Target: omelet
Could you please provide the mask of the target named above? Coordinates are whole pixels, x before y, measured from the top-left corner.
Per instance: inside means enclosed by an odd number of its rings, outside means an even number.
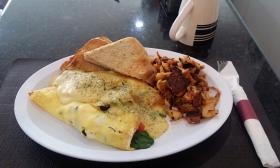
[[[110,145],[123,150],[134,150],[131,146],[131,142],[135,133],[138,128],[140,123],[145,126],[145,130],[153,139],[157,138],[165,132],[168,128],[168,124],[165,117],[165,103],[156,90],[147,84],[135,79],[121,75],[111,71],[84,72],[77,70],[65,70],[53,81],[49,87],[33,91],[30,94],[31,100],[43,109],[55,117],[79,130],[81,134],[90,139],[93,139],[105,144]]]

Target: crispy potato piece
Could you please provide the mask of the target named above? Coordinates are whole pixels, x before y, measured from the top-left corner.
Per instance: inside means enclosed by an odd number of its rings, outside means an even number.
[[[214,115],[218,114],[218,112],[215,108],[218,102],[220,97],[220,93],[219,90],[213,87],[210,87],[210,89],[216,91],[216,94],[214,96],[210,97],[208,92],[207,91],[205,102],[202,108],[202,117],[206,118],[210,118],[216,116]]]
[[[170,66],[168,63],[162,62],[162,66],[165,72],[170,72],[171,71]]]
[[[168,115],[171,119],[176,121],[177,120],[181,119],[183,116],[184,115],[180,112],[176,110],[170,109],[172,110],[168,110],[167,113]]]
[[[164,80],[172,73],[170,72],[159,72],[161,73],[157,73],[155,78],[157,82],[159,80]]]
[[[158,80],[156,85],[157,89],[161,92],[165,91],[167,87],[167,81],[165,80]]]

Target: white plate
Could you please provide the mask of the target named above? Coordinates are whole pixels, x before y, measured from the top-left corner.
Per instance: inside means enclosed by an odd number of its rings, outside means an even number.
[[[49,81],[60,72],[59,67],[67,58],[63,58],[44,67],[28,78],[18,91],[15,101],[14,110],[17,122],[25,133],[32,139],[39,144],[51,150],[64,155],[87,160],[110,162],[124,162],[146,160],[160,157],[172,154],[189,148],[201,142],[206,139],[214,133],[221,127],[228,117],[231,111],[233,102],[231,93],[225,82],[221,78],[218,72],[208,65],[198,60],[197,61],[205,66],[204,71],[206,74],[210,86],[214,86],[221,91],[221,97],[217,107],[219,111],[219,114],[213,118],[208,120],[203,120],[200,124],[190,125],[184,120],[173,122],[171,122],[168,130],[159,138],[155,140],[155,144],[151,147],[147,149],[131,151],[122,151],[106,145],[104,145],[93,140],[89,140],[80,135],[80,133],[70,126],[63,123],[42,110],[29,100],[28,93],[33,90],[43,88],[47,86]],[[146,48],[149,55],[155,55],[157,51],[162,55],[170,57],[178,58],[181,54],[174,52],[163,50],[150,48]]]

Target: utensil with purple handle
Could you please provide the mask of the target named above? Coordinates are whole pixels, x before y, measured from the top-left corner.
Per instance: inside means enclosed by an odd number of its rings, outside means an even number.
[[[241,118],[250,137],[257,154],[261,161],[264,167],[280,167],[280,163],[274,151],[264,130],[259,120],[258,119],[254,109],[251,104],[244,90],[239,84],[239,76],[232,62],[230,61],[217,61],[218,66],[218,70],[220,74],[225,80],[230,88],[232,92],[234,103],[238,110]]]

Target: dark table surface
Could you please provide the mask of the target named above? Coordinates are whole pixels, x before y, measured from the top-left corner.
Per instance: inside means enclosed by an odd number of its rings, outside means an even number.
[[[166,17],[157,0],[122,0],[118,1],[90,0],[47,0],[13,0],[0,21],[0,105],[0,167],[60,167],[69,166],[98,167],[151,167],[171,164],[176,167],[262,167],[248,136],[235,108],[233,108],[230,116],[220,130],[203,142],[189,149],[167,157],[147,161],[128,163],[106,163],[87,161],[72,158],[55,153],[37,144],[23,133],[15,120],[13,106],[15,96],[20,86],[30,75],[43,66],[57,59],[70,55],[89,39],[96,36],[105,35],[114,40],[129,36],[137,37],[142,42],[144,46],[165,49],[185,53],[197,57],[195,53],[188,47],[183,46],[170,40],[168,34],[173,17]],[[227,2],[222,0],[216,35],[207,58],[203,52],[198,58],[216,68],[216,60],[232,60],[240,74],[241,82],[251,101],[277,155],[280,156],[279,134],[280,130],[280,85],[278,80],[256,45]],[[138,28],[134,25],[138,21],[143,21],[143,27]]]

